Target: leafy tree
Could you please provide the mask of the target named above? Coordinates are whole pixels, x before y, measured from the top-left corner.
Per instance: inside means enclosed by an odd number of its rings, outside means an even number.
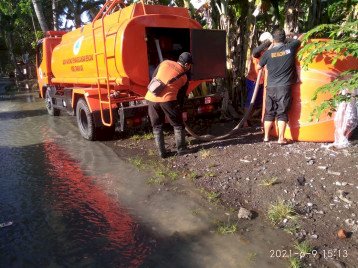
[[[27,52],[30,53],[30,58],[33,59],[34,51],[32,44],[35,41],[37,32],[35,21],[32,16],[33,13],[31,0],[0,0],[0,35],[4,45],[2,52],[1,61],[2,69],[8,72],[18,68],[17,62],[22,61],[22,55]]]
[[[341,25],[331,24],[326,24],[320,25],[308,32],[303,40],[307,42],[309,38],[316,37],[329,37],[330,40],[306,43],[299,53],[299,58],[303,64],[304,69],[319,55],[326,52],[334,52],[332,60],[334,66],[341,57],[352,56],[358,59],[358,44],[356,40],[358,33],[358,20],[355,19],[353,22],[346,22]],[[322,113],[327,111],[330,116],[334,110],[335,111],[339,103],[344,101],[348,101],[352,98],[354,90],[358,89],[358,71],[356,65],[354,69],[348,70],[340,74],[334,81],[319,88],[314,93],[313,100],[316,100],[319,94],[327,93],[331,93],[331,98],[323,102],[314,109],[312,116],[319,118]],[[343,95],[341,90],[345,90],[347,94]]]
[[[90,20],[92,20],[99,10],[101,5],[102,5],[107,1],[103,0],[64,0],[60,2],[58,2],[58,14],[61,16],[65,17],[66,20],[70,20],[74,21],[75,27],[77,28],[82,26],[83,24],[81,17],[84,13],[88,16]]]

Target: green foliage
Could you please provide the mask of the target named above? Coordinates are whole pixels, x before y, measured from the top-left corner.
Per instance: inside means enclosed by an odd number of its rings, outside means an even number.
[[[269,178],[263,179],[262,183],[258,185],[265,186],[272,186],[279,183],[279,182],[277,177],[271,177],[273,178]]]
[[[299,268],[303,267],[301,265],[301,261],[296,257],[291,257],[289,260],[289,266],[290,264],[289,268]]]
[[[143,167],[144,163],[143,164],[143,159],[139,157],[133,157],[135,158],[131,158],[130,157],[129,162],[135,166],[139,169]]]
[[[337,61],[339,57],[344,56],[352,55],[358,58],[358,44],[356,41],[356,36],[358,32],[358,21],[353,22],[348,22],[344,24],[340,25],[326,24],[320,25],[306,33],[303,42],[304,47],[300,51],[298,54],[298,58],[303,61],[303,67],[307,68],[308,64],[312,62],[316,57],[318,55],[320,55],[325,52],[336,52],[332,59],[333,66]],[[329,38],[329,40],[325,40],[309,42],[307,41],[312,38]]]
[[[211,203],[217,203],[219,201],[220,197],[220,193],[214,192],[208,192],[206,193],[208,201]]]
[[[188,178],[192,181],[196,180],[199,176],[196,172],[193,171],[189,173]]]
[[[247,260],[250,262],[255,262],[257,259],[257,253],[255,252],[251,252],[253,253],[249,253],[247,257]]]
[[[237,224],[235,223],[227,223],[219,222],[217,228],[217,232],[222,235],[233,234],[237,232]]]
[[[148,169],[153,170],[153,176],[148,179],[147,182],[149,184],[161,184],[161,185],[178,180],[180,174],[176,171],[172,170],[172,167],[168,165],[164,165],[163,163],[158,164],[157,162],[153,161],[143,161],[139,162],[139,165],[135,162],[132,160],[131,162],[139,168]]]
[[[213,156],[212,151],[205,149],[201,150],[200,153],[201,159],[211,158],[209,157]]]
[[[275,203],[270,205],[269,209],[268,210],[268,217],[271,222],[276,225],[283,221],[285,219],[297,220],[296,219],[296,213],[292,204],[288,204],[283,201],[284,200],[280,200]]]
[[[299,231],[300,227],[298,223],[296,222],[291,222],[291,224],[289,224],[285,226],[284,226],[283,230],[287,233],[293,235],[297,233]]]
[[[334,65],[343,57],[352,56],[358,59],[358,44],[356,41],[356,37],[358,33],[358,21],[344,23],[341,25],[323,24],[318,26],[311,30],[305,35],[304,40],[303,47],[298,54],[298,58],[301,62],[302,68],[307,69],[311,63],[319,57],[330,62]],[[352,96],[352,92],[358,88],[358,70],[351,69],[344,72],[337,76],[335,80],[330,83],[318,88],[314,93],[312,99],[315,101],[320,94],[329,93],[332,97],[315,107],[311,114],[311,117],[319,118],[323,112],[327,112],[329,116],[335,111],[339,103],[350,100]],[[312,38],[330,38],[324,40],[308,41]],[[346,91],[347,95],[342,95],[342,90]]]
[[[3,71],[8,72],[15,70],[15,61],[19,61],[25,52],[29,52],[31,57],[34,53],[30,44],[34,40],[33,28],[30,13],[31,9],[31,0],[0,0],[0,40],[2,43],[1,50],[1,58],[0,65]],[[11,55],[15,56],[12,61]]]
[[[304,256],[308,255],[312,252],[313,248],[311,247],[307,241],[304,241],[300,243],[298,242],[295,243],[294,247],[300,254],[300,255]]]
[[[313,109],[311,116],[311,120],[313,120],[313,117],[319,118],[323,112],[327,112],[330,117],[335,110],[336,112],[336,107],[342,102],[349,102],[352,96],[351,92],[358,88],[358,70],[350,70],[340,74],[334,81],[319,88],[315,91],[313,95],[312,100],[316,100],[319,95],[327,92],[331,93],[333,97],[323,102],[318,106]],[[342,89],[346,89],[347,93],[344,95],[341,94]]]
[[[329,1],[331,2],[327,9],[328,17],[330,18],[330,22],[333,23],[342,21],[350,11],[350,9],[351,9],[355,8],[353,7],[358,4],[358,0],[337,0],[333,1]]]
[[[130,139],[135,141],[138,142],[144,140],[149,140],[154,139],[154,136],[152,132],[148,133],[140,134],[133,135]]]
[[[41,31],[37,31],[33,34],[35,34],[35,41],[34,39],[31,43],[31,47],[34,49],[35,49],[37,44],[37,40],[42,39],[44,37],[44,33]]]
[[[103,0],[89,0],[85,1],[79,0],[63,0],[58,2],[58,14],[63,16],[62,17],[66,20],[71,20],[75,22],[76,27],[80,27],[82,23],[83,23],[80,16],[85,14],[90,18],[88,19],[92,20],[99,10],[100,5],[105,3],[107,1]],[[64,21],[61,22],[64,23]]]

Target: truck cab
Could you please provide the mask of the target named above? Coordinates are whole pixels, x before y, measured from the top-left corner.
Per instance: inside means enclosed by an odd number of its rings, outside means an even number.
[[[51,66],[51,61],[53,49],[60,43],[62,39],[61,36],[67,32],[61,31],[48,31],[43,39],[39,40],[36,46],[36,69],[39,87],[39,96],[44,99],[45,89],[46,87],[51,84],[51,80],[53,77]]]

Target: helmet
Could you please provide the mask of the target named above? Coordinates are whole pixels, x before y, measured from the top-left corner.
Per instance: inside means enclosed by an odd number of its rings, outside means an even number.
[[[187,63],[193,64],[192,55],[188,52],[183,52],[179,57],[178,61],[184,64]]]
[[[273,39],[272,35],[268,32],[265,32],[261,34],[259,38],[260,43],[261,42],[265,42],[264,41],[268,40],[272,41]]]

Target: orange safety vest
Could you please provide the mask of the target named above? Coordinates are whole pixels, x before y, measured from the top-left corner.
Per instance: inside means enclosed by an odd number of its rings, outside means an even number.
[[[145,96],[145,99],[152,102],[165,102],[177,100],[177,96],[179,89],[183,87],[187,81],[187,76],[183,74],[179,79],[172,83],[166,86],[164,90],[158,95],[160,96],[156,96],[148,90]],[[166,60],[159,65],[158,71],[155,77],[165,83],[166,85],[168,81],[173,78],[185,71],[183,67],[178,63],[174,61]]]
[[[251,61],[248,74],[247,74],[246,78],[252,81],[256,82],[257,78],[257,76],[259,73],[259,69],[260,58],[256,58],[252,56],[251,57]],[[260,82],[260,86],[261,85],[264,83],[265,79],[265,71],[263,68],[262,71]],[[266,50],[266,49],[260,53],[260,57],[263,55]]]
[[[247,78],[248,79],[252,81],[256,82],[257,78],[258,72],[259,61],[260,59],[253,57],[251,57],[251,61]],[[264,83],[264,73],[262,73],[260,81],[259,85]]]

